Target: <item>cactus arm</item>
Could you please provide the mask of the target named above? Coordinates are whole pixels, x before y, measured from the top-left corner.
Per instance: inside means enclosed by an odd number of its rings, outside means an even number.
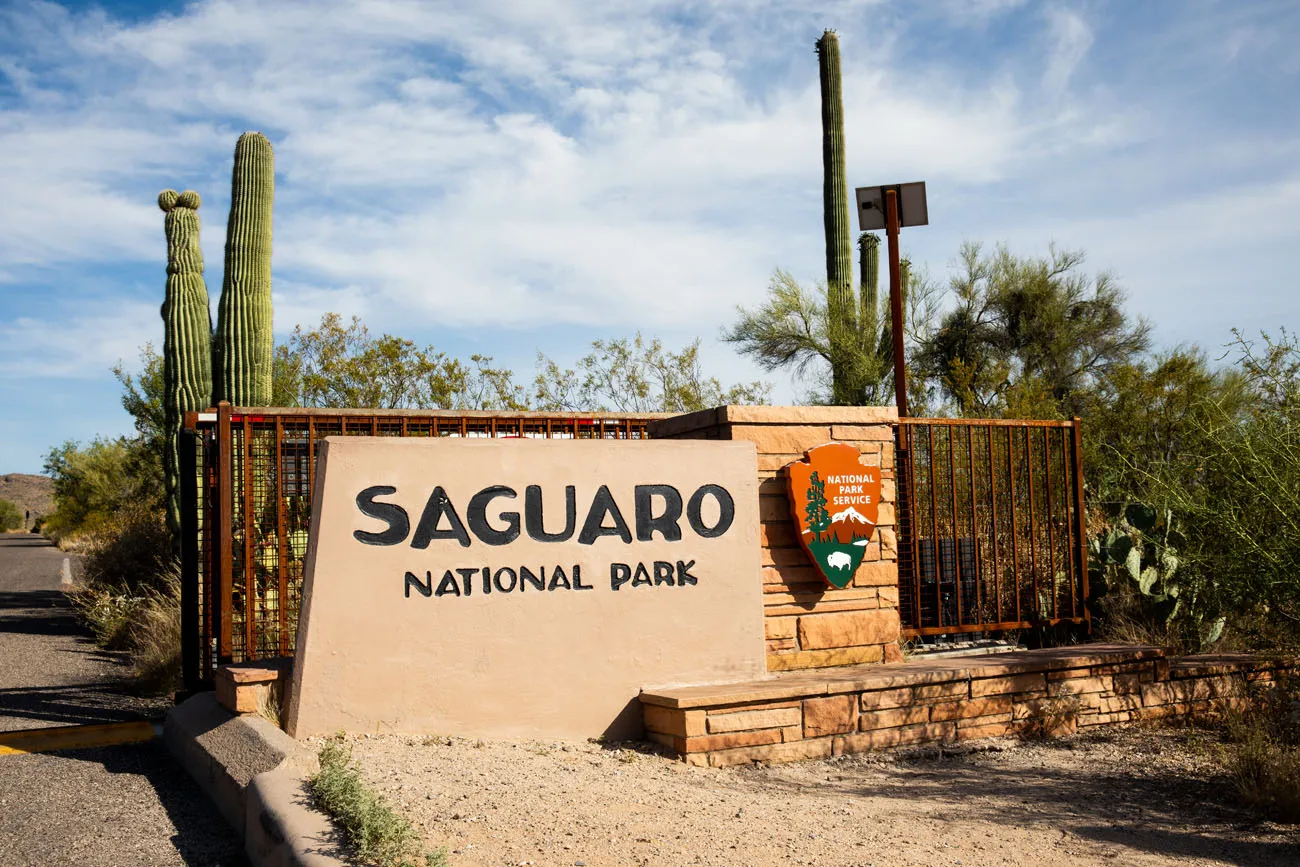
[[[247,132],[240,136],[235,149],[231,202],[225,250],[225,266],[221,296],[218,307],[218,326],[213,348],[213,403],[223,400],[241,406],[264,406],[271,402],[273,354],[271,284],[272,207],[274,194],[274,157],[270,143],[261,133]]]
[[[167,520],[174,539],[179,539],[180,525],[179,486],[179,432],[184,413],[206,408],[211,391],[210,343],[211,339],[211,317],[200,242],[200,225],[197,211],[201,202],[197,193],[189,191],[178,194],[172,190],[164,190],[157,200],[165,215],[164,226],[167,245],[167,274],[165,299],[161,309],[164,326],[163,362],[164,372],[163,396],[166,434],[164,457]]]

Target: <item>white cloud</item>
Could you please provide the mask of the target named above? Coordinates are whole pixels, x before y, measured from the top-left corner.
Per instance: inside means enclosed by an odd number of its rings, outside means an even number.
[[[1043,78],[1043,88],[1050,95],[1056,97],[1065,91],[1075,70],[1084,59],[1093,43],[1094,37],[1092,30],[1079,13],[1062,7],[1053,7],[1047,11],[1048,35],[1051,41],[1047,63]]]
[[[79,379],[101,379],[119,361],[133,369],[142,345],[151,341],[160,350],[162,326],[158,305],[118,299],[55,304],[51,315],[17,317],[0,322],[0,376],[29,380],[47,377]]]

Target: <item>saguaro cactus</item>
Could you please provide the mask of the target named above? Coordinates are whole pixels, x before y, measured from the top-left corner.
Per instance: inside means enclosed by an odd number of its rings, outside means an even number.
[[[879,237],[873,233],[863,232],[858,239],[860,255],[860,275],[858,321],[858,331],[861,339],[860,348],[869,353],[874,353],[878,346],[880,309],[879,294]]]
[[[272,210],[274,191],[274,158],[270,142],[259,132],[247,132],[239,137],[235,150],[230,211],[225,248],[225,265],[216,336],[213,346],[213,404],[225,399],[234,405],[261,406],[271,402],[273,351],[271,284]]]
[[[164,326],[163,366],[164,370],[163,397],[166,435],[164,457],[168,523],[174,538],[178,538],[180,526],[179,485],[179,431],[184,412],[205,409],[213,386],[210,361],[211,317],[200,242],[200,225],[197,211],[202,201],[194,191],[177,192],[169,189],[159,194],[158,203],[166,215],[164,225],[167,244],[167,275],[165,299],[161,309]]]
[[[827,273],[827,312],[832,340],[832,402],[839,405],[856,403],[858,397],[854,392],[851,353],[845,351],[857,331],[853,290],[852,257],[845,163],[845,145],[838,37],[834,31],[826,30],[816,44],[819,61],[823,140],[824,189],[823,194]]]

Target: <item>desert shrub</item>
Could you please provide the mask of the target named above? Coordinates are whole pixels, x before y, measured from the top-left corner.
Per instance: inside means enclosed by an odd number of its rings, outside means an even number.
[[[0,499],[0,532],[5,532],[20,528],[23,522],[23,513],[16,505],[9,501],[4,499]]]
[[[1022,740],[1037,741],[1045,741],[1064,734],[1071,734],[1076,730],[1079,707],[1077,699],[1061,697],[1044,699],[1029,706],[1026,716],[1020,720],[1016,733]]]
[[[1225,718],[1224,731],[1227,742],[1221,758],[1241,797],[1247,803],[1286,822],[1300,822],[1300,676],[1293,672],[1280,672],[1273,685],[1254,691],[1245,707],[1230,713]]]
[[[136,597],[146,588],[162,588],[174,566],[170,537],[161,511],[131,507],[105,517],[92,532],[81,534],[85,552],[83,577],[87,586]]]
[[[419,835],[409,821],[395,813],[383,798],[366,787],[361,778],[359,770],[352,762],[351,751],[339,740],[328,740],[318,752],[320,770],[309,779],[308,786],[315,805],[329,815],[342,830],[347,844],[359,862],[386,867],[416,867],[422,861],[429,867],[445,864],[446,858],[443,849],[423,854],[423,845]]]

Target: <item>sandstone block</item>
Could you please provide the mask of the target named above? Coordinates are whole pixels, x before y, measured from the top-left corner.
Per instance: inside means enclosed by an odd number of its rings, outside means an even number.
[[[761,547],[760,552],[760,563],[764,566],[809,566],[809,558],[801,548],[793,547]]]
[[[710,752],[735,748],[779,743],[783,741],[780,729],[764,729],[755,731],[738,731],[685,739],[683,752],[689,753],[698,752]]]
[[[796,632],[797,618],[793,617],[773,617],[769,616],[764,618],[765,637],[769,639],[778,639],[793,638]]]
[[[856,647],[771,654],[767,655],[767,667],[769,671],[783,671],[813,668],[822,668],[880,662],[883,655],[881,645]]]
[[[923,705],[905,707],[901,707],[864,713],[859,718],[859,729],[865,732],[874,730],[928,722],[930,718],[930,707]]]
[[[803,737],[809,738],[844,733],[854,729],[855,705],[854,697],[850,695],[841,695],[822,698],[804,700],[803,705]]]
[[[1107,691],[1109,686],[1102,677],[1077,677],[1073,679],[1050,681],[1048,685],[1048,693],[1052,696],[1073,696],[1091,693],[1099,693]]]
[[[673,709],[643,703],[643,717],[647,731],[680,737],[702,736],[705,732],[705,712],[701,710],[689,710]]]
[[[798,630],[800,646],[805,650],[811,650],[876,645],[897,641],[901,630],[898,615],[892,611],[860,611],[799,617]]]
[[[893,503],[883,502],[879,505],[877,522],[878,526],[891,526],[895,524],[895,507]]]
[[[760,546],[765,547],[799,548],[799,539],[793,523],[790,519],[790,514],[787,508],[782,521],[773,523],[760,523]]]
[[[853,586],[862,587],[897,586],[898,580],[898,570],[896,562],[892,560],[879,560],[877,561],[865,561],[860,564],[854,575]]]
[[[790,454],[759,454],[757,457],[757,467],[760,472],[765,471],[779,471],[789,464],[803,459],[803,454]]]
[[[883,646],[883,661],[887,664],[899,663],[903,661],[903,655],[901,649],[897,643],[888,643]]]
[[[876,532],[876,537],[878,541],[880,552],[880,556],[884,559],[892,559],[896,560],[898,556],[898,544],[896,531],[891,527],[879,527]]]
[[[707,718],[707,732],[712,734],[771,728],[779,728],[801,724],[801,710],[797,707],[788,708],[751,710],[719,714],[710,714]]]
[[[734,440],[747,440],[753,442],[759,454],[786,454],[795,453],[802,455],[807,450],[830,441],[830,426],[813,424],[803,425],[756,425],[735,424],[725,426],[723,430],[724,438]]]
[[[980,679],[971,681],[971,697],[977,697],[990,695],[1042,691],[1046,691],[1046,682],[1043,673],[1028,673],[1012,676]]]
[[[836,440],[844,440],[874,442],[894,441],[894,426],[890,424],[877,424],[875,425],[831,425],[831,437]]]
[[[830,737],[776,744],[745,747],[710,753],[708,757],[710,766],[722,767],[758,761],[778,763],[830,757],[833,744]]]
[[[965,679],[961,680],[915,686],[913,690],[914,700],[919,701],[930,701],[938,699],[966,698],[970,695],[968,683]]]
[[[881,502],[896,503],[897,499],[896,481],[891,478],[883,478],[881,489]]]
[[[914,700],[910,686],[892,689],[876,690],[862,693],[860,697],[860,709],[864,712],[880,709],[897,707],[911,704]]]
[[[784,638],[780,639],[766,639],[766,647],[768,652],[794,651],[798,651],[798,646],[794,638]]]
[[[1012,707],[1010,696],[992,696],[985,698],[944,702],[932,706],[930,720],[937,722],[951,720],[961,720],[997,714],[1010,714]]]

